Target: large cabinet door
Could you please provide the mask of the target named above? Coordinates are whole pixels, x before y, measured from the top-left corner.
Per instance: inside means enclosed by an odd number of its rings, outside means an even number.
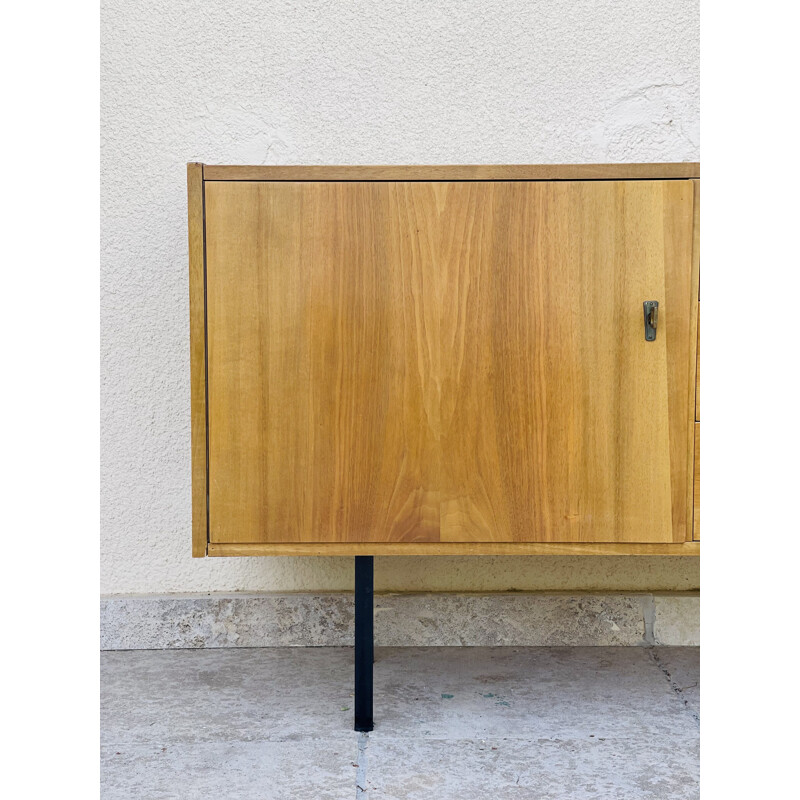
[[[210,542],[681,542],[686,539],[691,477],[691,379],[693,182],[669,181],[515,182],[206,182],[209,487]],[[657,340],[645,342],[643,301],[660,301]]]

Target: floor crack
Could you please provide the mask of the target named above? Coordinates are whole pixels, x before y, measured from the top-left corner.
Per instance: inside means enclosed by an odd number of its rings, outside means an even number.
[[[678,685],[665,665],[661,661],[657,648],[651,648],[649,652],[655,664],[667,679],[673,691],[681,700],[685,707],[699,727],[700,721],[699,714],[692,710],[687,699],[683,695],[684,689],[695,688],[698,684],[696,682],[688,686],[682,686]]]
[[[366,782],[367,756],[366,752],[369,740],[369,733],[365,732],[361,732],[358,736],[357,743],[357,759],[356,788],[356,800],[369,800],[369,789]]]

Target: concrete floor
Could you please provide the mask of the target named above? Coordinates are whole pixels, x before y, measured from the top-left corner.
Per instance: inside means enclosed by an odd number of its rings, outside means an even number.
[[[382,648],[375,651],[375,730],[369,734],[352,733],[352,650],[345,648],[283,648],[107,652],[102,654],[101,779],[103,800],[147,800],[204,798],[334,800],[534,798],[538,800],[632,800],[697,798],[699,794],[699,651],[694,648]]]

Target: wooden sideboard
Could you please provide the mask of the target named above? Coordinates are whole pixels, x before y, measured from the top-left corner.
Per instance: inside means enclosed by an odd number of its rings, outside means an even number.
[[[699,555],[699,164],[387,167],[251,167],[192,164],[188,164],[193,556],[355,555],[355,730],[373,730],[373,556],[400,554],[474,554]]]
[[[698,357],[699,165],[694,163],[605,165],[346,167],[210,166],[188,164],[192,403],[193,555],[570,554],[639,554],[698,555],[699,407],[695,400]],[[655,340],[646,340],[644,302],[658,301]]]

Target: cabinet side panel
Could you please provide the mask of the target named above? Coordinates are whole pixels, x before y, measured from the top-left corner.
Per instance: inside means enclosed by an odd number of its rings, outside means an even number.
[[[192,483],[192,557],[205,557],[207,547],[207,463],[205,330],[204,203],[203,164],[198,163],[188,163],[187,168],[189,254],[190,349],[191,387],[191,461]]]

